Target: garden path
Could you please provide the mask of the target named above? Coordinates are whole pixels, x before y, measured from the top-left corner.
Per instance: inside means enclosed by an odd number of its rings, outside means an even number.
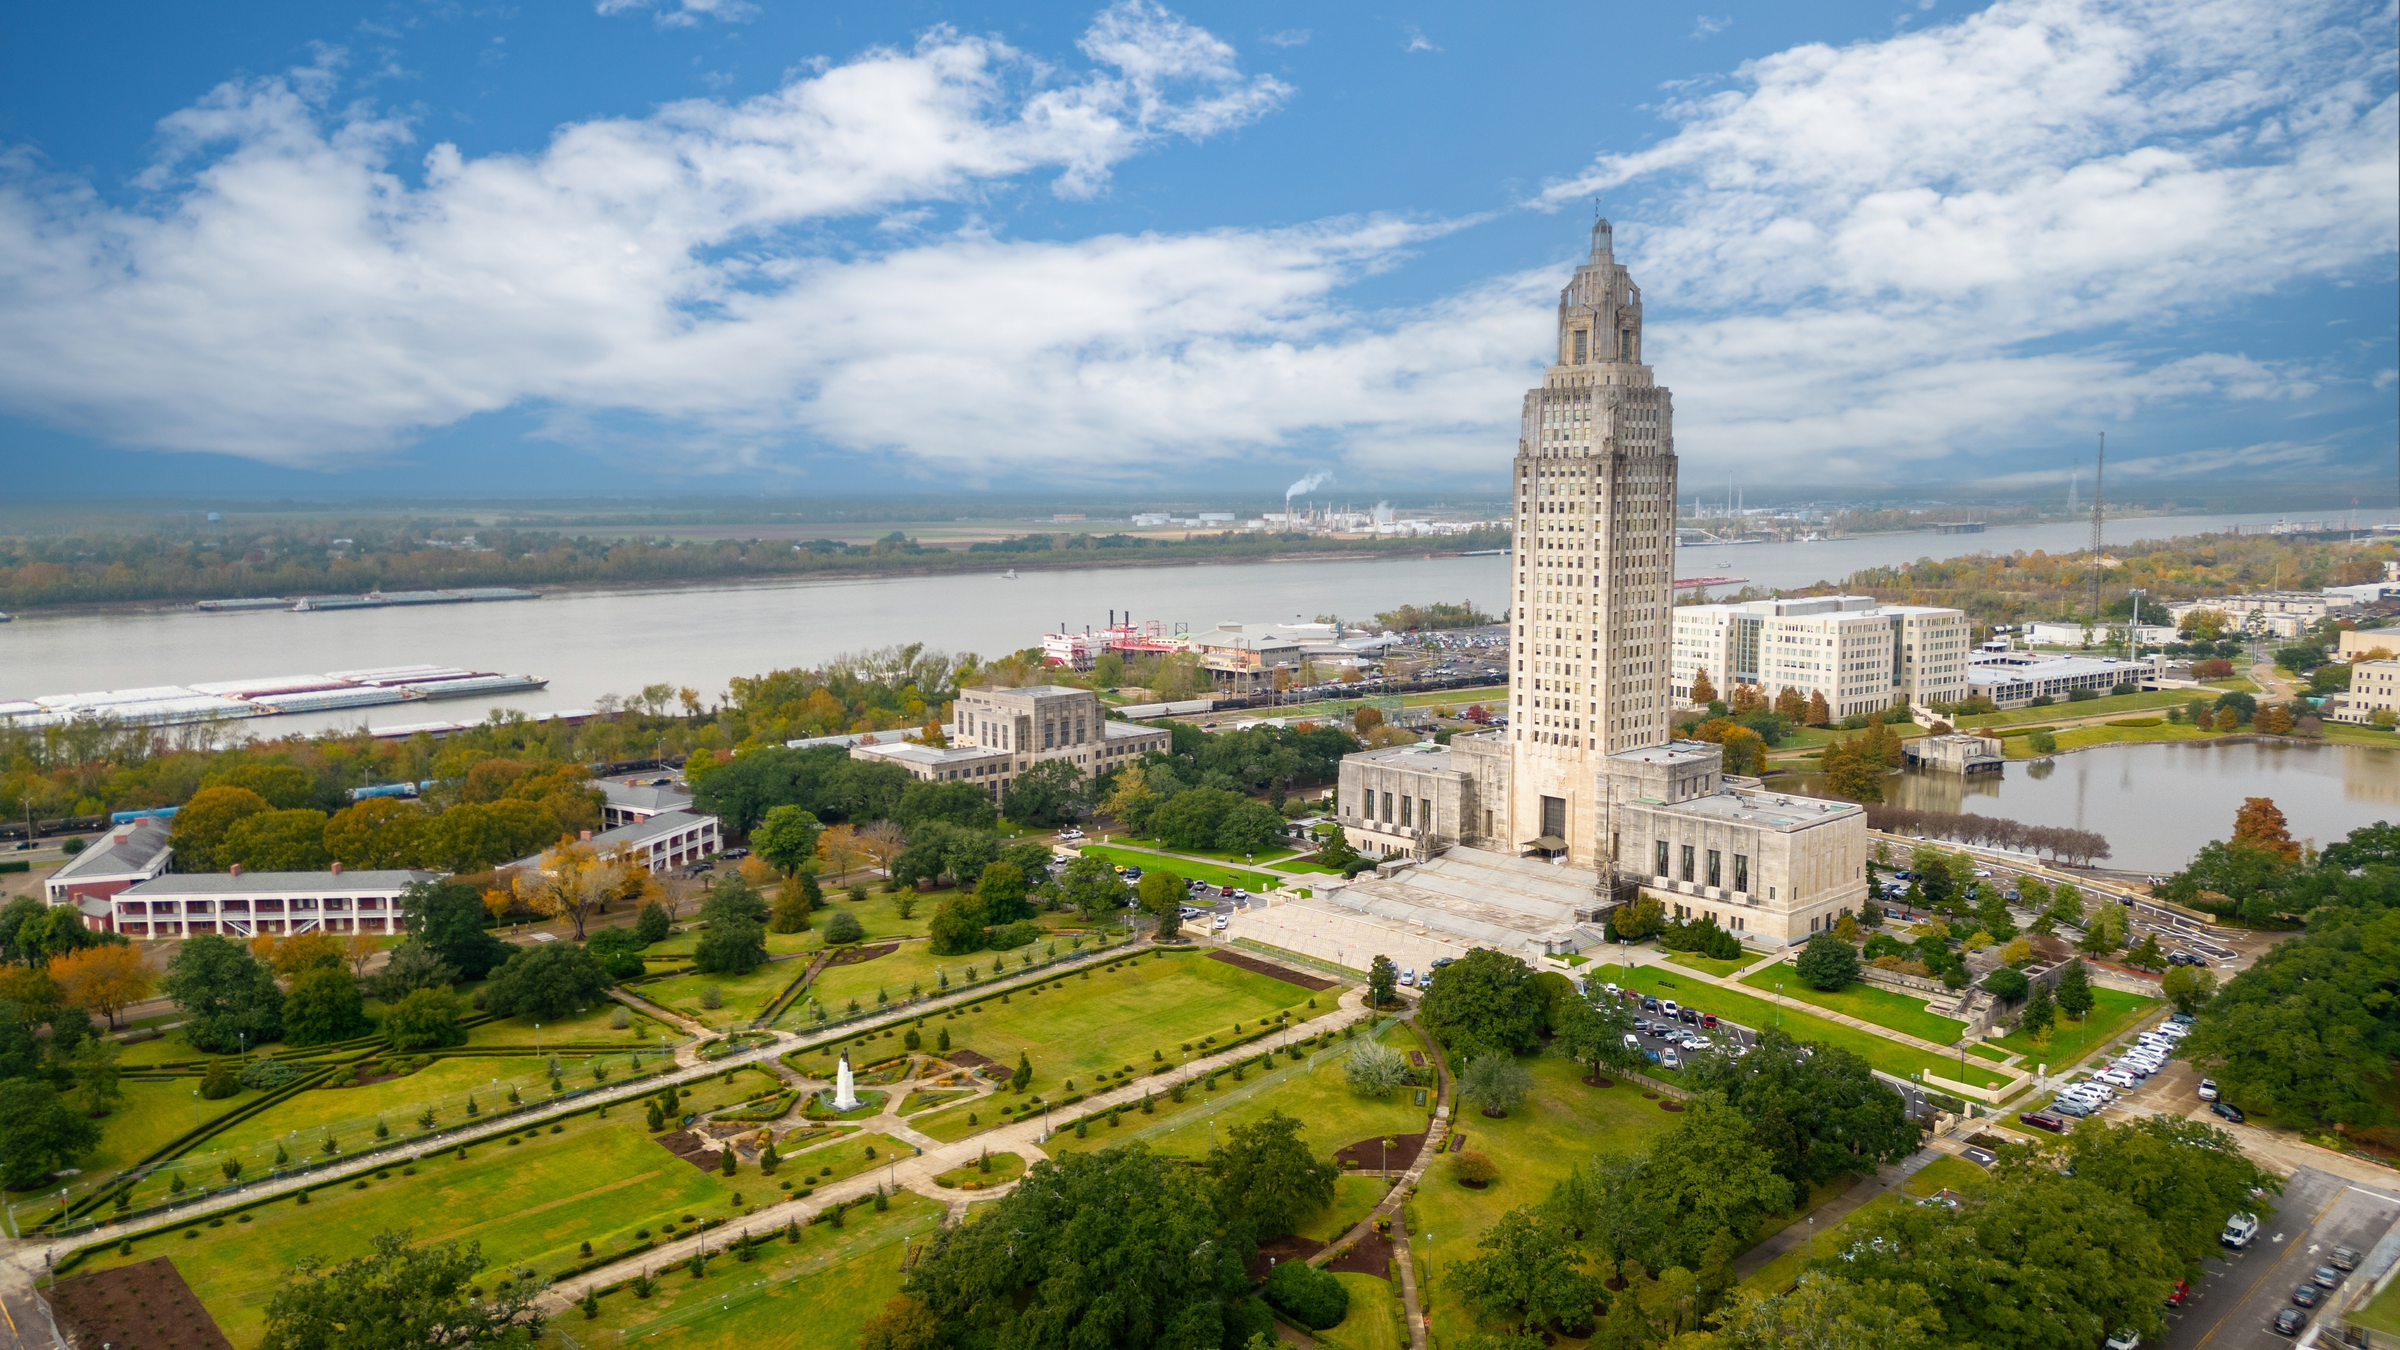
[[[1455,1083],[1441,1047],[1414,1025],[1414,1009],[1402,1015],[1424,1042],[1437,1074],[1436,1110],[1426,1138],[1413,1164],[1400,1175],[1383,1200],[1352,1228],[1309,1259],[1310,1263],[1321,1266],[1339,1250],[1372,1234],[1379,1219],[1392,1218],[1392,1241],[1401,1275],[1402,1299],[1413,1350],[1428,1350],[1428,1322],[1418,1288],[1402,1206],[1444,1146],[1455,1101]]]

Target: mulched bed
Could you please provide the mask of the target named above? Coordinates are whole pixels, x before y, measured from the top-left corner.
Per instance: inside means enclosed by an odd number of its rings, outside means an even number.
[[[71,1343],[87,1347],[106,1345],[153,1350],[233,1350],[230,1342],[166,1256],[125,1266],[73,1276],[58,1282],[50,1293],[52,1306]]]
[[[1426,1067],[1426,1058],[1423,1051],[1411,1049],[1408,1053],[1410,1063],[1413,1068],[1421,1068]]]
[[[1682,1102],[1668,1097],[1659,1102],[1660,1107],[1663,1111],[1678,1113],[1685,1111],[1686,1107]]]
[[[1321,1251],[1326,1244],[1313,1239],[1292,1235],[1285,1235],[1261,1244],[1245,1269],[1253,1284],[1267,1280],[1273,1263],[1297,1260],[1304,1261]]]
[[[1252,956],[1217,950],[1209,953],[1210,959],[1300,986],[1313,992],[1339,987],[1340,981],[1308,974]]]
[[[672,1154],[705,1172],[715,1173],[721,1165],[722,1144],[718,1140],[686,1130],[678,1130],[673,1132],[654,1136],[655,1141]]]
[[[1389,1264],[1395,1256],[1395,1249],[1385,1236],[1371,1231],[1348,1252],[1328,1263],[1325,1269],[1339,1273],[1359,1273],[1385,1279],[1390,1279]]]
[[[1425,1132],[1372,1137],[1344,1147],[1334,1155],[1338,1167],[1355,1158],[1360,1169],[1378,1169],[1383,1167],[1384,1149],[1381,1141],[1388,1136],[1394,1141],[1389,1151],[1390,1169],[1403,1170],[1410,1166],[1422,1148],[1427,1136]]]
[[[1581,1081],[1587,1085],[1603,1089],[1610,1088],[1615,1085],[1615,1080],[1606,1077],[1596,1076],[1586,1076]]]
[[[955,1049],[941,1053],[942,1058],[956,1066],[970,1070],[982,1068],[1003,1069],[1007,1068],[998,1061],[971,1050],[961,1049]]]
[[[899,943],[889,943],[855,948],[845,948],[833,956],[826,964],[832,966],[854,965],[894,953],[899,950]]]

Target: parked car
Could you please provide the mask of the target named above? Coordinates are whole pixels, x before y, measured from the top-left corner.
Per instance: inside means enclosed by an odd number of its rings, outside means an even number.
[[[2314,1283],[2298,1285],[2293,1291],[2291,1297],[2292,1303],[2301,1307],[2313,1307],[2320,1301],[2323,1291]]]
[[[738,860],[750,856],[750,850],[746,847],[735,847],[723,850],[720,856],[727,859]]]
[[[2219,1100],[2221,1090],[2213,1079],[2204,1078],[2200,1081],[2197,1091],[2198,1099],[2204,1102],[2215,1102]]]
[[[2254,1238],[2259,1228],[2259,1222],[2254,1214],[2236,1213],[2229,1217],[2220,1235],[2221,1245],[2236,1249],[2246,1248]]]
[[[2190,1286],[2188,1280],[2179,1279],[2175,1287],[2166,1298],[2165,1306],[2170,1309],[2180,1308],[2190,1296]]]
[[[1698,1024],[1704,1029],[1713,1030],[1719,1027],[1719,1019],[1713,1014],[1702,1013]]]
[[[1623,991],[1616,983],[1608,983],[1603,986],[1606,993],[1612,997],[1621,997]],[[1451,958],[1441,958],[1446,961]]]
[[[2342,1278],[2342,1271],[2331,1265],[2320,1265],[2311,1276],[2314,1284],[2327,1289],[2332,1289],[2340,1283]]]
[[[2211,1111],[2221,1118],[2233,1123],[2243,1123],[2247,1120],[2245,1114],[2233,1104],[2221,1100],[2211,1104]]]
[[[1137,866],[1128,866],[1123,869],[1122,874],[1125,879],[1130,882],[1139,881],[1143,875],[1142,869]]]
[[[1661,1052],[1661,1063],[1664,1068],[1671,1069],[1678,1069],[1682,1068],[1682,1063],[1675,1049],[1670,1046]]]
[[[2050,1113],[2078,1118],[2084,1118],[2092,1114],[2094,1106],[2083,1099],[2062,1099],[2049,1108]]]
[[[2355,1249],[2345,1246],[2335,1246],[2330,1253],[2330,1262],[2337,1270],[2345,1272],[2354,1271],[2361,1259],[2361,1254]]]
[[[1405,968],[1400,981],[1403,986],[1410,987],[1416,987],[1418,977],[1414,967]]]
[[[1662,1057],[1660,1051],[1653,1049],[1645,1049],[1643,1053],[1646,1060],[1652,1064],[1659,1064]]]
[[[2021,1112],[2018,1118],[2024,1125],[2054,1133],[2063,1133],[2067,1127],[2067,1122],[2059,1116],[2048,1111]]]
[[[1638,1052],[1643,1048],[1639,1036],[1633,1033],[1626,1033],[1623,1038],[1624,1044],[1629,1051]]]
[[[1212,930],[1216,932],[1225,932],[1229,926],[1229,918],[1221,915],[1216,917],[1212,925]]]
[[[2278,1312],[2272,1322],[2272,1330],[2277,1334],[2288,1337],[2296,1337],[2307,1324],[2307,1314],[2296,1308],[2285,1308]]]
[[[2188,1013],[2178,1012],[2168,1018],[2169,1023],[2186,1027],[2193,1025],[2196,1021],[2196,1015]]]
[[[2103,1082],[2129,1089],[2137,1085],[2137,1081],[2132,1074],[2117,1068],[2112,1068],[2097,1075],[2098,1079]]]
[[[1678,1017],[1680,1012],[1678,1003],[1672,999],[1666,999],[1660,1003],[1659,1010],[1664,1012],[1670,1018]]]
[[[2142,1342],[2138,1334],[2130,1330],[2119,1330],[2108,1338],[2104,1343],[2103,1350],[2138,1350]]]
[[[1645,996],[1642,1001],[1641,1006],[1644,1011],[1651,1012],[1657,1012],[1661,1010],[1660,1000],[1653,996]]]
[[[1652,1024],[1648,1018],[1636,1018],[1633,1024],[1635,1032],[1645,1036],[1652,1033]]]

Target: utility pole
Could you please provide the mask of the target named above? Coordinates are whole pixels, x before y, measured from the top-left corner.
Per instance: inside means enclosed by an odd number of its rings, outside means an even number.
[[[2104,506],[2103,484],[2105,461],[2105,432],[2100,432],[2095,472],[2090,550],[2093,573],[2092,588],[2092,624],[2097,629],[2101,623],[2100,593],[2103,571],[2102,561]]]

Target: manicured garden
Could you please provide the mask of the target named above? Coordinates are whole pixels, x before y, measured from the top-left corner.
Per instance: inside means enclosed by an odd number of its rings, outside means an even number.
[[[628,992],[713,1028],[748,1024],[805,972],[809,958],[803,954],[767,961],[746,974],[693,972],[645,982],[631,987]],[[706,990],[717,989],[717,1009],[707,1008]]]
[[[413,1165],[397,1161],[359,1189],[344,1181],[311,1191],[307,1205],[287,1196],[195,1230],[176,1229],[135,1241],[130,1255],[106,1248],[91,1264],[101,1268],[167,1255],[237,1346],[257,1341],[266,1303],[283,1271],[305,1254],[336,1261],[364,1252],[376,1232],[409,1229],[418,1241],[479,1241],[490,1273],[525,1263],[546,1274],[581,1260],[580,1245],[588,1241],[597,1255],[634,1248],[637,1228],[658,1229],[688,1212],[698,1219],[727,1219],[737,1192],[755,1201],[776,1188],[751,1170],[729,1180],[671,1155],[644,1132],[637,1107],[618,1106],[606,1119],[587,1111],[512,1144],[495,1138],[472,1146],[463,1161],[452,1151],[434,1153]],[[714,1078],[692,1085],[692,1109],[719,1106],[755,1089],[739,1074],[731,1085]]]
[[[1403,1350],[1412,1343],[1406,1325],[1405,1308],[1393,1281],[1357,1272],[1337,1272],[1334,1277],[1346,1288],[1350,1296],[1349,1309],[1343,1321],[1331,1329],[1314,1333],[1316,1343],[1334,1350]]]
[[[1871,1032],[1845,1026],[1725,988],[1690,979],[1679,979],[1650,967],[1637,968],[1602,966],[1597,978],[1663,998],[1672,998],[1752,1028],[1778,1027],[1798,1040],[1841,1046],[1863,1056],[1874,1067],[1901,1078],[1927,1072],[1952,1079],[1962,1072],[1957,1058],[1914,1049]],[[1971,1063],[1964,1068],[1969,1084],[1997,1089],[2016,1080],[2010,1075],[1991,1072]]]
[[[1819,991],[1807,985],[1787,963],[1777,963],[1743,978],[1741,983],[1941,1045],[1953,1044],[1965,1034],[1965,1022],[1928,1012],[1925,1000],[1862,981],[1852,983],[1834,991]]]
[[[2048,1063],[2052,1072],[2076,1063],[2120,1033],[2131,1022],[2147,1014],[2159,1004],[2158,1000],[2093,984],[2094,1006],[2081,1024],[2061,1016],[2044,1042],[2038,1044],[2021,1030],[1990,1042],[2025,1057],[2025,1064]]]

